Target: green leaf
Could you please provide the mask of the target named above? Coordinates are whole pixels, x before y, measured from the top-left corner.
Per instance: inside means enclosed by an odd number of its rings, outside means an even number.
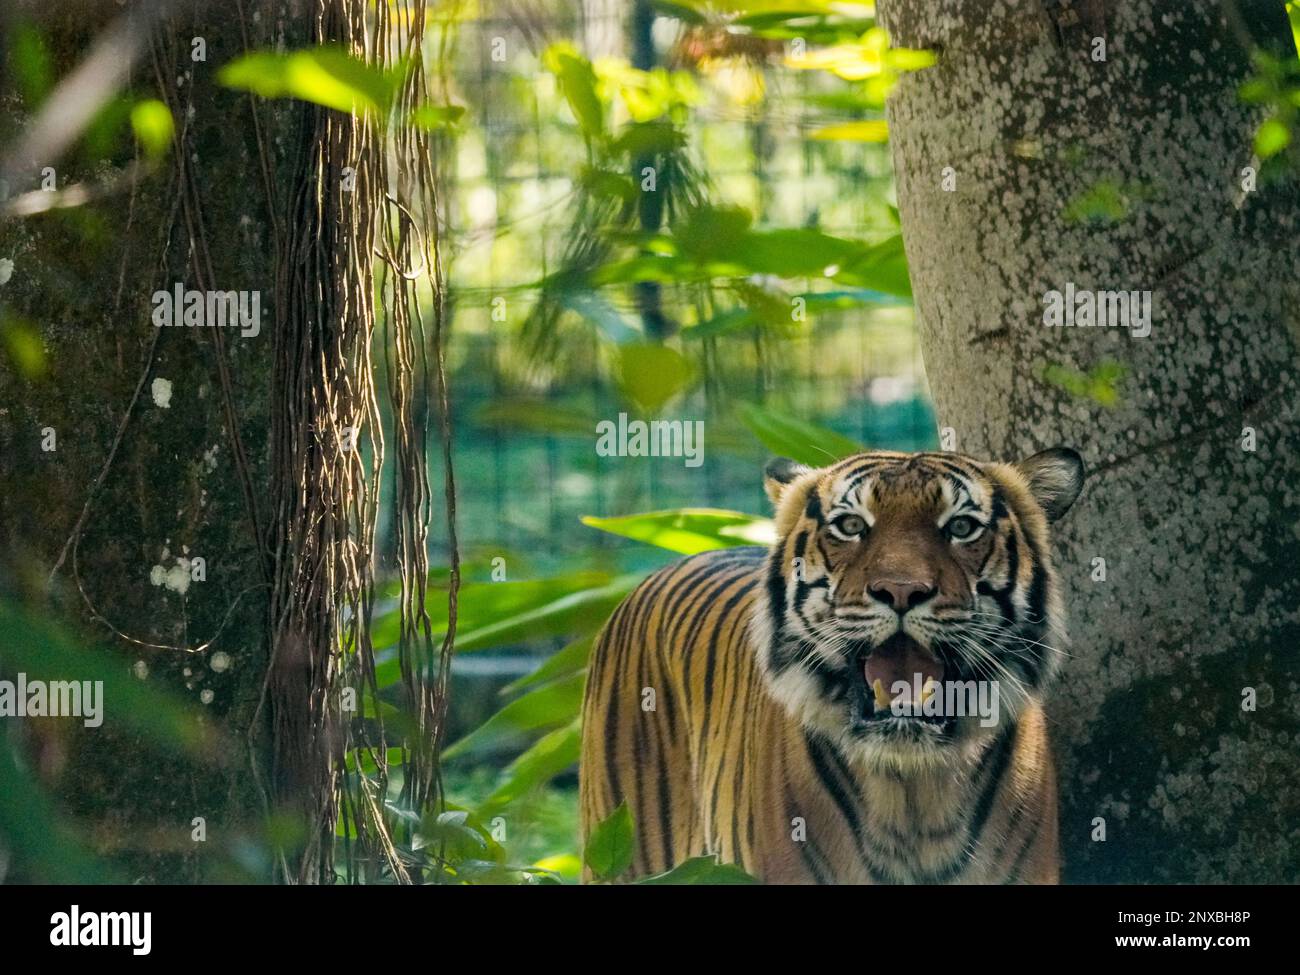
[[[1256,133],[1254,146],[1256,153],[1261,160],[1265,160],[1277,154],[1287,147],[1291,141],[1291,133],[1285,123],[1277,117],[1272,117],[1262,123]]]
[[[533,690],[507,705],[474,730],[444,751],[443,758],[450,759],[463,754],[501,745],[529,732],[552,728],[570,722],[580,715],[586,674],[580,673]]]
[[[866,447],[832,430],[750,404],[741,404],[739,410],[742,421],[772,453],[815,467],[821,467],[848,456],[865,451]]]
[[[512,696],[527,688],[576,673],[586,667],[594,642],[594,634],[590,634],[570,643],[548,657],[538,669],[510,683],[500,693],[504,696]]]
[[[174,124],[171,113],[163,102],[154,99],[140,101],[131,109],[130,118],[131,125],[136,137],[149,157],[156,159],[166,154],[172,143]]]
[[[668,401],[686,389],[693,376],[692,364],[682,354],[669,347],[652,343],[632,343],[620,347],[618,354],[618,379],[621,390],[628,399],[646,414],[657,414]]]
[[[210,732],[176,700],[135,677],[126,662],[118,655],[79,647],[56,626],[23,611],[11,604],[0,601],[0,658],[10,670],[25,672],[31,680],[102,682],[101,704],[105,718],[131,727],[160,749],[183,752],[200,757],[216,745]]]
[[[759,880],[735,865],[718,863],[716,856],[709,855],[687,859],[666,872],[642,878],[635,883],[649,885],[745,885],[760,884]]]
[[[25,104],[29,110],[36,107],[46,96],[53,84],[54,78],[53,62],[48,48],[40,31],[23,18],[12,25],[10,39],[10,64]]]
[[[425,105],[419,107],[409,114],[407,118],[407,123],[412,126],[429,131],[435,131],[454,127],[464,115],[466,110],[463,106],[451,105]]]
[[[597,880],[609,881],[626,872],[632,864],[634,849],[633,841],[634,833],[633,819],[625,800],[612,814],[593,829],[584,850],[584,860]]]
[[[457,637],[456,652],[466,652],[507,644],[554,636],[577,635],[597,629],[613,610],[640,580],[640,575],[630,574],[618,577],[608,585],[572,593],[545,605],[471,630]]]
[[[775,541],[775,529],[770,519],[733,511],[683,508],[617,517],[603,518],[588,516],[582,518],[583,523],[594,528],[687,555],[731,547],[754,545],[769,545]]]
[[[246,90],[265,98],[292,98],[353,114],[368,109],[387,116],[398,85],[405,74],[405,67],[386,70],[370,65],[341,48],[319,47],[284,53],[269,51],[253,52],[224,66],[217,74],[218,82],[230,88]]]
[[[902,236],[895,235],[844,260],[832,277],[844,284],[867,288],[910,299],[912,294]]]
[[[580,718],[545,735],[519,756],[504,770],[502,780],[495,790],[486,798],[475,812],[479,817],[486,818],[563,772],[579,761],[581,746],[581,731]]]
[[[822,127],[811,132],[810,138],[820,141],[841,141],[879,143],[888,142],[888,127],[885,119],[866,119],[855,121],[835,124]]]
[[[537,610],[565,596],[602,587],[611,583],[614,577],[605,572],[580,570],[540,579],[466,583],[461,586],[458,596],[458,630],[462,635],[522,613]],[[372,643],[382,649],[394,645],[398,642],[400,618],[398,608],[376,617],[372,625]],[[427,607],[435,634],[444,633],[447,623],[447,604],[440,591],[431,587]]]
[[[579,54],[573,46],[566,41],[551,45],[544,53],[542,59],[544,66],[556,76],[560,89],[585,135],[590,138],[602,138],[604,131],[604,107],[596,91],[597,78],[590,62]]]

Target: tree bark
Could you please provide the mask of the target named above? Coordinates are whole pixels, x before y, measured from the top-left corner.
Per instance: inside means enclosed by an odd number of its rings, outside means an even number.
[[[271,763],[262,698],[267,669],[269,576],[265,545],[272,354],[279,230],[272,190],[287,185],[303,146],[293,138],[300,106],[259,102],[215,83],[219,66],[253,48],[302,45],[308,24],[297,2],[245,0],[239,5],[181,4],[151,32],[127,83],[133,96],[165,99],[176,122],[177,142],[158,169],[133,186],[121,181],[139,155],[121,118],[115,144],[97,148],[80,138],[64,157],[34,160],[6,189],[11,198],[38,188],[41,167],[54,167],[58,188],[117,186],[88,204],[0,222],[0,255],[15,265],[0,293],[6,327],[28,327],[44,348],[45,374],[34,379],[0,353],[0,594],[25,600],[29,614],[63,619],[79,630],[87,648],[181,699],[221,736],[220,757],[170,754],[124,725],[108,699],[102,728],[53,723],[25,735],[31,765],[92,838],[92,849],[131,883],[269,879],[275,844],[266,831],[269,787],[257,783]],[[261,333],[242,338],[236,329],[154,327],[151,295],[180,282],[190,288],[261,292]],[[10,29],[20,16],[35,25],[48,45],[56,79],[74,70],[121,9],[117,4],[24,2],[8,9]],[[206,560],[205,579],[173,588],[151,579],[151,569],[196,556]],[[16,145],[35,108],[7,96],[0,117],[6,147]],[[18,859],[8,879],[46,880]],[[45,428],[55,431],[57,449],[41,449]],[[206,60],[193,60],[196,37],[206,43]]]
[[[951,0],[881,0],[878,13],[895,46],[936,50],[937,64],[902,78],[888,106],[898,197],[924,359],[941,427],[952,427],[959,451],[1007,460],[1059,443],[1080,449],[1091,471],[1083,497],[1057,530],[1059,564],[1070,610],[1071,654],[1049,709],[1062,780],[1062,849],[1066,882],[1294,882],[1300,872],[1300,664],[1300,576],[1296,555],[1300,521],[1300,440],[1297,436],[1298,210],[1294,180],[1242,189],[1260,111],[1239,102],[1236,89],[1250,73],[1249,49],[1262,42],[1296,57],[1282,4],[1175,4],[1154,0],[1046,4]],[[1046,327],[1045,294],[1075,289],[1151,291],[1151,334],[1140,339],[1131,328]],[[1114,405],[1066,389],[1108,362],[1123,368]]]

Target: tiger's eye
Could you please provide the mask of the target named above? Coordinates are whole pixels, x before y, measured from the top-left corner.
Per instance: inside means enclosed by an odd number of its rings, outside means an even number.
[[[861,516],[854,514],[846,514],[836,519],[834,525],[840,533],[846,536],[856,536],[862,534],[867,527],[865,521]]]
[[[946,529],[950,536],[957,539],[969,538],[979,527],[979,523],[972,518],[965,516],[958,516],[947,522]]]

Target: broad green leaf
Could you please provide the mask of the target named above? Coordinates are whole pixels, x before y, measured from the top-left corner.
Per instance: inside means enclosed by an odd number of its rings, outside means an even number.
[[[634,851],[634,825],[631,813],[625,800],[608,818],[596,825],[588,839],[584,852],[584,860],[597,880],[611,881],[628,870],[631,865]]]
[[[385,117],[391,106],[394,94],[405,72],[405,67],[387,70],[370,65],[339,47],[318,47],[283,53],[268,51],[253,52],[226,65],[217,74],[218,81],[227,87],[250,91],[264,98],[292,98],[353,114],[369,109]]]
[[[575,673],[586,667],[594,642],[594,634],[590,634],[570,643],[547,658],[538,669],[512,682],[500,691],[503,696],[511,696],[527,688]]]
[[[130,116],[131,125],[136,137],[148,156],[158,158],[164,155],[171,145],[174,129],[174,123],[170,112],[164,103],[155,99],[139,101],[132,109]]]
[[[442,752],[445,759],[503,744],[529,732],[552,728],[572,721],[580,715],[586,672],[583,672],[538,688],[511,702],[470,733]]]
[[[543,607],[565,596],[598,588],[610,584],[614,578],[606,572],[580,570],[546,578],[509,581],[463,583],[458,594],[458,633],[464,634],[513,616]],[[396,645],[399,635],[399,611],[395,608],[376,617],[372,625],[372,642],[378,649]],[[435,635],[446,630],[448,608],[444,591],[430,587],[426,597],[427,608]]]
[[[739,410],[742,421],[767,448],[775,454],[814,467],[821,467],[843,458],[867,450],[864,446],[836,432],[808,422],[764,409],[752,404],[741,404]]]
[[[604,133],[604,107],[597,92],[597,78],[590,62],[579,54],[573,46],[566,42],[560,42],[547,49],[542,58],[544,66],[556,76],[560,89],[585,135],[589,138],[601,138]]]
[[[640,580],[640,575],[628,574],[617,578],[608,585],[573,593],[539,607],[463,633],[456,639],[456,652],[465,652],[548,637],[583,634],[597,629],[613,610]]]
[[[680,353],[669,347],[651,343],[635,343],[620,347],[618,355],[618,381],[624,395],[644,413],[655,415],[671,399],[683,391],[691,381],[693,374],[691,363]]]
[[[901,235],[895,235],[854,255],[847,257],[832,276],[843,284],[872,289],[910,299],[912,294],[903,242]]]
[[[626,516],[605,518],[586,516],[581,520],[588,526],[687,555],[731,547],[754,545],[771,545],[775,540],[775,529],[770,519],[732,511],[684,508]]]
[[[580,719],[576,719],[570,724],[546,734],[518,757],[504,770],[501,782],[476,811],[479,818],[486,818],[571,767],[579,760],[581,745]]]
[[[736,865],[719,863],[714,855],[694,857],[686,860],[666,872],[639,879],[636,883],[646,885],[751,885],[761,883],[758,879],[752,876]]]

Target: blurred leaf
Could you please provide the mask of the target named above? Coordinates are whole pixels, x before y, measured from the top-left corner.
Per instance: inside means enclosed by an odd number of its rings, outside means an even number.
[[[572,852],[545,857],[535,862],[534,866],[540,870],[544,870],[558,875],[566,881],[575,882],[580,878],[582,866],[580,858]]]
[[[249,91],[263,98],[292,98],[353,114],[369,109],[386,118],[398,85],[407,72],[403,65],[387,71],[370,65],[339,47],[316,47],[285,53],[262,51],[250,53],[222,67],[217,74],[218,81],[227,87]]]
[[[36,776],[17,763],[13,747],[0,736],[0,836],[3,840],[5,857],[31,873],[35,881],[48,884],[86,884],[117,881],[92,854],[84,844],[73,823],[66,819],[41,786]]]
[[[820,141],[843,141],[880,143],[888,141],[888,126],[884,119],[870,119],[829,125],[810,132],[810,138]]]
[[[687,555],[731,547],[754,545],[770,545],[776,540],[772,520],[738,512],[709,509],[683,508],[617,517],[603,518],[584,515],[582,523],[597,529]]]
[[[853,285],[911,299],[912,293],[902,237],[899,233],[844,260],[833,277],[843,284]]]
[[[1108,408],[1113,407],[1119,402],[1118,385],[1127,373],[1127,369],[1122,363],[1106,360],[1087,372],[1081,372],[1059,364],[1049,364],[1042,371],[1043,380],[1077,397],[1090,399]]]
[[[53,624],[25,613],[9,603],[0,600],[0,661],[13,670],[25,672],[29,678],[51,681],[102,681],[103,691],[101,702],[104,719],[118,721],[133,728],[159,749],[197,754],[212,743],[202,724],[177,701],[135,677],[126,662],[116,654],[79,647]]]
[[[172,143],[174,124],[171,113],[163,102],[155,99],[141,100],[131,109],[130,122],[136,137],[149,157],[156,159],[165,155]]]
[[[587,635],[568,644],[560,650],[552,654],[534,671],[512,682],[500,691],[503,696],[511,696],[529,687],[572,674],[586,667],[594,641],[594,635]]]
[[[46,375],[47,367],[43,343],[37,330],[26,321],[5,313],[0,313],[0,338],[10,360],[19,374],[30,380],[38,379]]]
[[[1254,144],[1255,152],[1261,160],[1265,160],[1277,154],[1287,147],[1291,141],[1291,134],[1285,123],[1275,117],[1266,120],[1261,124],[1256,134]]]
[[[715,855],[689,858],[666,872],[642,878],[635,883],[646,885],[744,885],[760,884],[759,880],[733,864],[720,864]]]
[[[632,816],[625,799],[608,818],[595,826],[588,839],[584,852],[584,860],[597,880],[608,881],[616,878],[628,870],[632,863],[634,848],[633,842],[634,828]]]
[[[750,404],[740,404],[739,411],[743,422],[766,447],[775,454],[818,468],[851,455],[865,451],[866,447],[832,430]]]
[[[27,110],[34,109],[45,97],[53,86],[54,76],[53,62],[43,36],[37,28],[25,19],[21,19],[12,25],[8,41],[10,66]]]
[[[407,119],[408,124],[427,131],[435,131],[454,127],[464,115],[466,110],[463,106],[451,105],[436,106],[432,105],[423,105],[411,112]]]
[[[483,750],[509,742],[529,732],[552,728],[572,721],[580,715],[586,673],[580,673],[533,690],[505,706],[477,728],[444,750],[442,758],[449,760],[466,753]]]
[[[579,761],[581,742],[580,719],[576,719],[569,724],[545,735],[513,761],[503,772],[503,780],[475,811],[481,817],[487,817],[568,769]]]
[[[674,349],[661,345],[649,343],[638,343],[621,346],[618,352],[619,386],[627,398],[646,414],[657,414],[667,402],[686,388],[693,376],[693,367],[687,359]]]
[[[619,136],[611,141],[609,148],[612,153],[634,157],[671,152],[684,148],[687,140],[685,135],[668,122],[658,121],[630,123]]]
[[[604,136],[604,107],[597,93],[597,78],[590,62],[579,54],[569,42],[559,42],[550,46],[542,55],[542,64],[556,76],[560,89],[585,135],[592,140]]]

